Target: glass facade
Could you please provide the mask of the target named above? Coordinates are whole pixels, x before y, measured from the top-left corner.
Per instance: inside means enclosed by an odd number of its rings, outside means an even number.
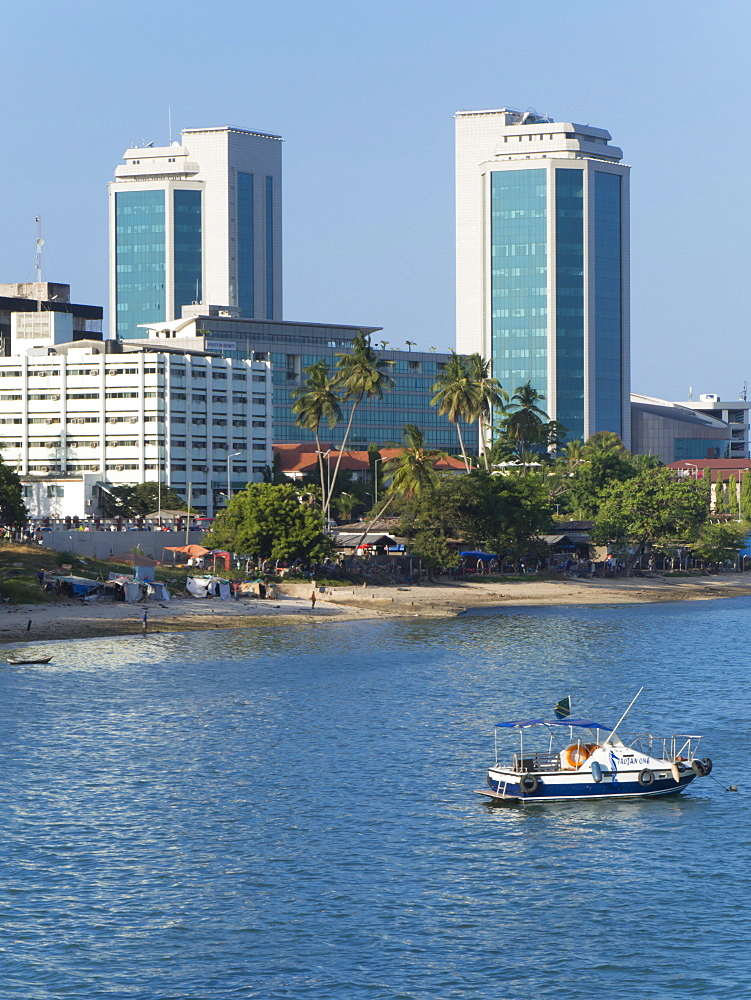
[[[165,191],[161,190],[117,192],[115,197],[116,285],[117,316],[116,321],[117,335],[124,337],[145,337],[147,332],[138,325],[166,319],[165,264]]]
[[[583,170],[556,168],[555,173],[556,213],[556,393],[557,400],[556,418],[566,429],[567,441],[584,439],[584,206]]]
[[[622,435],[622,327],[621,223],[621,175],[595,171],[594,178],[594,365],[593,369],[595,410],[594,419],[595,430],[610,430]]]
[[[303,369],[324,359],[333,374],[338,354],[345,353],[357,332],[356,328],[297,323],[278,323],[215,317],[200,317],[200,327],[207,330],[206,338],[211,344],[211,350],[237,360],[250,357],[272,361],[273,408],[273,435],[275,443],[314,443],[314,433],[296,425],[291,392],[301,385],[305,377]],[[448,359],[447,355],[407,352],[379,351],[382,358],[395,361],[389,370],[397,385],[378,402],[363,401],[356,410],[349,442],[351,449],[365,449],[370,442],[384,447],[387,443],[402,443],[404,424],[415,423],[424,432],[427,446],[445,450],[457,455],[460,451],[455,427],[431,405],[432,389]],[[325,423],[321,426],[321,441],[327,446],[340,443],[349,409],[347,404],[344,408],[346,420],[330,431]],[[477,454],[477,426],[461,423],[466,451]],[[226,349],[220,345],[226,340]]]
[[[244,317],[253,317],[255,313],[254,258],[254,174],[237,171],[237,258],[238,278],[237,303]]]
[[[491,248],[492,344],[493,374],[509,393],[528,381],[543,395],[547,397],[547,197],[545,169],[494,171],[491,176]]]
[[[202,300],[202,259],[201,192],[197,190],[175,190],[173,198],[174,224],[174,317],[181,316],[182,306]]]
[[[730,450],[729,442],[725,440],[713,440],[698,438],[675,438],[673,442],[673,461],[704,459],[728,458]]]
[[[266,281],[266,311],[265,315],[267,319],[273,319],[274,311],[274,278],[273,265],[274,261],[273,244],[274,231],[273,224],[273,176],[265,176],[265,259]]]

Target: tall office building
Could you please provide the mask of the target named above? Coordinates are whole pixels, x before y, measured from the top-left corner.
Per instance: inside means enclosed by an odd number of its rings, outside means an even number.
[[[239,308],[245,317],[278,321],[282,316],[282,267],[281,138],[277,135],[225,127],[183,130],[180,141],[165,147],[148,146],[128,149],[109,186],[110,272],[111,336],[139,339],[148,335],[141,325],[180,318],[183,305],[204,301],[221,302]]]
[[[598,128],[551,120],[533,113],[502,109],[456,113],[457,350],[463,354],[478,352],[492,360],[493,374],[509,392],[528,381],[544,396],[547,413],[567,428],[567,440],[584,439],[597,431],[614,431],[630,444],[629,207],[629,167],[621,162],[622,150],[609,145],[610,133]]]

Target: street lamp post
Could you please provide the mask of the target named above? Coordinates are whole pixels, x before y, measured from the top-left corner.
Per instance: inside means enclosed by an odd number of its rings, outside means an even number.
[[[231,474],[231,460],[235,457],[241,456],[242,452],[239,452],[228,455],[227,460],[227,505],[232,497]]]
[[[374,461],[374,506],[377,506],[378,500],[378,471],[377,466],[379,462],[383,462],[384,458],[376,458]]]

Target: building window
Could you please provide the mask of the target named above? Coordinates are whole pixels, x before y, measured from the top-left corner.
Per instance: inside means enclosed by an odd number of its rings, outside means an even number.
[[[47,485],[47,496],[50,498],[59,498],[64,496],[64,487],[57,485]]]

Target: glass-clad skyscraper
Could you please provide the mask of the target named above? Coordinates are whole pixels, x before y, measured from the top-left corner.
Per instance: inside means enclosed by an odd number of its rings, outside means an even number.
[[[504,110],[457,113],[456,117],[457,303],[457,351],[467,354],[477,352],[492,360],[493,374],[510,393],[527,381],[545,397],[544,409],[567,428],[566,440],[584,439],[599,430],[616,431],[628,445],[630,435],[629,312],[629,167],[621,163],[622,151],[609,145],[610,133],[593,127],[556,122],[533,113]]]
[[[164,147],[144,146],[127,150],[110,186],[110,294],[112,335],[124,338],[145,338],[144,324],[180,318],[183,306],[208,301],[238,308],[249,318],[279,321],[282,317],[281,179],[281,140],[279,136],[227,127],[183,130],[180,141]]]

